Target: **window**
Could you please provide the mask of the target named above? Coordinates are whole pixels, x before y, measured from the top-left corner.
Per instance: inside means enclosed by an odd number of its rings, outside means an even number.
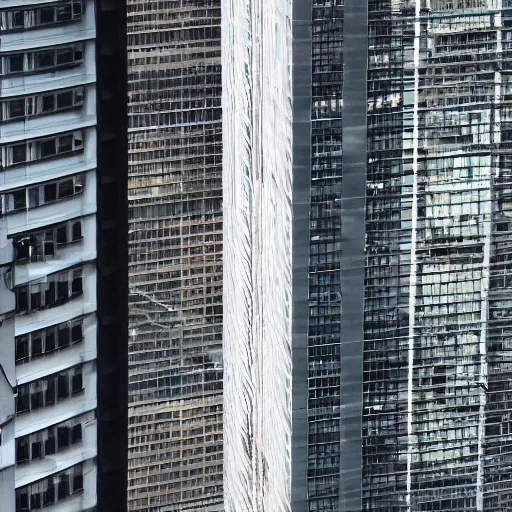
[[[0,197],[1,210],[3,214],[13,213],[22,210],[30,209],[81,194],[83,190],[83,175],[78,175],[24,189],[15,190],[4,194]],[[66,241],[70,238],[67,233],[72,229],[66,226]],[[75,230],[82,229],[77,227]]]
[[[22,53],[7,54],[1,57],[2,69],[3,76],[55,71],[60,68],[80,65],[83,60],[83,43],[76,43],[71,45],[32,50]]]
[[[52,375],[17,387],[16,408],[16,415],[29,410],[34,410],[54,405],[58,401],[67,400],[71,394],[75,395],[83,391],[82,380],[82,365]]]
[[[13,243],[15,251],[15,262],[23,262],[28,259],[31,261],[45,260],[55,256],[57,248],[63,245],[81,240],[82,224],[82,220],[77,220],[65,223],[43,231],[35,232],[31,234],[23,234],[13,237]],[[38,204],[39,188],[37,187],[33,193],[29,188],[29,208],[33,205]]]
[[[45,203],[47,203],[52,202],[57,200],[57,183],[49,183],[45,185],[44,186],[44,199]]]
[[[75,152],[83,152],[83,134],[81,130],[75,132],[63,134],[49,138],[36,140],[30,140],[25,142],[2,146],[1,150],[2,162],[3,167],[6,168],[25,163],[30,163],[52,158],[70,155]]]
[[[20,364],[41,356],[52,352],[58,348],[60,349],[68,347],[72,343],[77,343],[82,341],[83,337],[83,318],[79,318],[74,320],[48,327],[44,329],[16,337],[15,342],[15,352],[16,364]]]
[[[57,306],[83,291],[83,278],[82,269],[75,269],[49,275],[45,280],[40,282],[34,281],[24,285],[21,285],[15,288],[16,304],[16,311],[19,313],[26,313],[44,308]]]
[[[16,490],[16,512],[22,512],[33,510],[38,510],[42,507],[47,507],[57,502],[65,499],[70,495],[79,492],[83,490],[83,465],[79,464],[62,472],[49,476],[49,477]]]
[[[57,112],[69,110],[81,107],[84,103],[84,87],[75,87],[77,88],[60,90],[6,100],[0,102],[0,121],[7,121],[46,115]]]
[[[28,30],[44,26],[56,25],[76,21],[81,19],[83,10],[82,0],[62,0],[51,5],[36,5],[28,6],[22,10],[6,9],[0,12],[0,33],[10,32],[22,29]]]

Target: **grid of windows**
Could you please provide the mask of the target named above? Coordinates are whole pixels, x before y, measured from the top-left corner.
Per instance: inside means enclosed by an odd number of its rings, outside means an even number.
[[[16,263],[25,263],[37,261],[44,261],[57,256],[58,250],[62,247],[66,247],[70,244],[82,240],[83,220],[77,219],[55,226],[49,226],[43,230],[20,234],[13,237],[14,255],[14,259]]]
[[[41,139],[31,140],[4,145],[1,149],[1,168],[7,168],[15,166],[28,164],[70,155],[82,152],[84,148],[83,137],[83,131],[79,130]]]
[[[35,5],[24,8],[20,5],[20,7],[3,9],[0,13],[0,34],[25,30],[44,28],[80,20],[83,15],[85,6],[83,0],[60,0],[55,2],[50,2],[40,5]]]
[[[54,113],[66,111],[82,107],[84,103],[84,87],[77,87],[70,89],[65,89],[53,91],[46,91],[40,94],[10,98],[0,102],[0,121],[5,122],[19,120],[47,115]]]
[[[54,72],[66,68],[77,66],[83,63],[84,47],[84,43],[76,43],[70,45],[44,48],[23,52],[3,54],[0,59],[0,76],[12,77],[38,73],[43,73]]]
[[[129,440],[140,439],[140,444],[129,453],[129,510],[148,511],[186,503],[189,508],[215,507],[222,502],[222,452],[220,427],[213,446],[209,445],[209,408],[222,408],[222,178],[221,156],[222,150],[220,42],[220,0],[202,0],[162,1],[130,0],[128,4],[129,174],[129,274],[130,296],[129,390],[130,414]],[[193,409],[196,435],[159,442],[157,453],[148,438],[140,438],[137,432],[146,425],[147,417],[162,409],[173,410],[179,406]],[[166,459],[173,458],[172,473],[183,476],[170,482]],[[190,470],[192,466],[205,465],[206,469]],[[216,468],[208,475],[210,463]],[[217,413],[217,421],[221,424],[221,413]]]
[[[58,402],[67,399],[84,391],[83,382],[83,373],[82,364],[59,373],[51,375],[35,381],[17,386],[16,405],[16,414],[24,413],[42,408],[53,406]]]
[[[343,38],[343,2],[339,0],[332,1],[314,0],[312,10],[312,139],[309,263],[309,327],[308,350],[308,483],[309,511],[335,511],[339,509],[340,447],[340,345],[341,285],[340,281],[341,235],[342,140]]]
[[[84,181],[84,176],[81,174],[74,176],[50,181],[40,184],[35,184],[31,186],[10,191],[4,194],[0,195],[1,214],[4,215],[28,210],[69,198],[83,193]],[[63,236],[63,230],[60,235]]]
[[[26,363],[42,356],[70,346],[83,340],[83,318],[73,320],[55,325],[23,335],[17,336],[15,340],[15,352],[16,364]]]
[[[16,512],[26,512],[52,506],[67,498],[70,495],[83,491],[83,482],[84,478],[83,469],[83,465],[79,464],[49,477],[16,490]]]

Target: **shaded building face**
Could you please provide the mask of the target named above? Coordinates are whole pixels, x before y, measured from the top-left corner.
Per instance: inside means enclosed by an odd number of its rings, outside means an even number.
[[[129,287],[130,306],[129,335],[129,474],[128,505],[130,510],[219,510],[222,496],[222,164],[220,28],[220,1],[175,1],[153,2],[130,0],[128,4],[129,176]]]

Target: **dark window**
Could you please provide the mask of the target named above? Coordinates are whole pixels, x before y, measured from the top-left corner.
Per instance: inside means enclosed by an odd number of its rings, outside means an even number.
[[[41,334],[33,334],[32,337],[32,346],[31,355],[33,356],[42,354],[43,350],[42,349],[42,338]]]
[[[38,206],[39,204],[39,187],[33,187],[28,189],[29,208],[33,208]]]
[[[25,489],[18,494],[19,502],[18,501],[19,507],[21,511],[29,510],[29,503],[28,490]]]
[[[73,104],[73,92],[71,91],[66,91],[57,94],[57,108],[59,109],[68,108],[72,106]]]
[[[19,388],[18,391],[18,395],[16,401],[16,411],[17,413],[29,410],[30,404],[28,392],[26,388]]]
[[[14,11],[12,17],[13,15],[13,28],[20,28],[24,26],[24,15],[23,11]]]
[[[46,335],[45,348],[45,352],[49,352],[54,350],[55,348],[55,332],[53,328],[49,330],[47,330]]]
[[[55,99],[53,94],[48,94],[50,95],[44,95],[42,99],[42,112],[51,112],[54,110],[55,106]]]
[[[52,481],[50,480],[48,484],[48,490],[44,492],[43,497],[43,506],[47,506],[54,503],[55,501],[55,489]]]
[[[80,0],[78,1],[74,1],[73,4],[73,8],[74,14],[75,16],[80,15],[81,15],[82,11],[82,5]]]
[[[73,181],[71,178],[70,180],[66,180],[59,183],[59,199],[69,197],[73,195]]]
[[[23,71],[24,54],[16,54],[15,55],[11,55],[9,58],[9,69],[11,73],[19,72]]]
[[[37,57],[38,67],[41,68],[50,67],[54,66],[54,51],[46,51],[38,53]]]
[[[57,435],[58,449],[61,450],[69,446],[70,444],[70,437],[69,428],[67,427],[58,427],[57,430]]]
[[[65,48],[67,49],[62,49],[57,51],[57,64],[59,65],[68,64],[73,62],[73,49],[69,48]]]
[[[49,436],[47,440],[45,442],[45,455],[50,455],[55,453],[56,449],[56,443],[54,430],[53,429],[49,432],[48,436]]]
[[[58,342],[59,348],[67,347],[69,344],[69,338],[70,340],[69,333],[69,328],[67,326],[59,328],[58,333]]]
[[[69,495],[69,475],[64,474],[60,476],[60,480],[58,486],[58,498],[59,500],[63,499],[67,496]]]
[[[36,441],[32,443],[32,459],[37,459],[42,458],[42,442],[40,441]]]
[[[20,336],[16,338],[16,360],[20,360],[26,358],[28,355],[28,337],[26,336]]]
[[[59,142],[59,153],[68,152],[72,150],[73,148],[73,139],[71,135],[67,136],[60,137]],[[62,182],[65,183],[67,182]]]
[[[10,195],[12,197],[13,201],[13,208],[14,210],[25,209],[26,207],[26,191],[24,190],[13,191]]]
[[[82,60],[83,56],[83,53],[81,48],[76,48],[74,54],[75,61],[77,61]]]
[[[75,374],[72,379],[72,394],[76,394],[82,391],[83,387],[83,379],[81,371],[80,373]]]
[[[47,388],[45,394],[45,405],[47,406],[54,405],[55,403],[55,379],[54,377],[50,377],[47,381]]]
[[[71,5],[64,5],[66,6],[61,6],[57,7],[57,21],[62,22],[68,21],[72,19],[72,12]]]
[[[34,392],[30,395],[31,401],[31,409],[34,410],[39,408],[43,406],[43,392],[41,391],[36,391],[38,392]]]
[[[10,110],[10,114],[9,116],[11,119],[25,116],[25,100],[23,99],[20,99],[16,100],[12,100],[9,105]]]
[[[83,490],[83,476],[80,472],[80,474],[75,474],[73,480],[73,492],[77,492]]]
[[[54,256],[55,254],[55,245],[53,241],[45,241],[44,244],[44,255],[47,256]]]
[[[45,202],[48,202],[55,201],[57,197],[57,187],[55,183],[49,183],[44,186],[44,198]]]
[[[49,23],[53,23],[55,20],[55,9],[52,7],[42,7],[40,11],[40,22],[43,24]]]
[[[41,306],[41,293],[39,289],[35,291],[31,292],[30,307],[32,311],[38,310]]]
[[[41,157],[41,158],[45,158],[53,156],[56,154],[56,142],[55,138],[50,140],[43,141],[40,143]]]
[[[55,300],[55,295],[56,285],[54,281],[50,281],[47,286],[47,288],[45,292],[45,306],[49,306],[53,304]]]
[[[84,290],[83,289],[82,277],[80,272],[74,272],[73,276],[72,285],[72,294],[80,293]]]
[[[58,399],[64,399],[69,397],[69,390],[68,386],[69,382],[68,376],[69,375],[65,374],[63,375],[59,375],[58,378]]]
[[[57,300],[62,300],[68,298],[69,294],[69,289],[68,282],[66,281],[58,281],[57,286]]]
[[[24,286],[17,289],[16,290],[16,310],[19,311],[24,311],[28,310],[28,286]]]
[[[16,260],[20,260],[28,258],[30,254],[30,249],[31,245],[28,239],[24,239],[17,242],[15,242],[15,246]]]
[[[29,458],[29,446],[28,441],[26,437],[25,437],[18,440],[17,441],[16,446],[17,444],[16,451],[16,459],[17,463],[23,462],[28,460]]]
[[[62,244],[67,243],[67,226],[59,226],[57,229],[57,244]]]
[[[81,424],[78,424],[72,427],[72,444],[74,444],[82,440],[82,428]]]
[[[82,237],[81,222],[79,221],[72,224],[72,238],[73,240],[77,240],[81,238]]]
[[[25,143],[21,144],[20,144],[12,146],[12,163],[15,164],[22,163],[26,161],[26,147]]]
[[[72,326],[71,335],[72,342],[76,342],[82,339],[82,325],[80,324],[76,324]]]
[[[41,494],[37,492],[37,493],[31,495],[31,510],[36,510],[41,508]]]

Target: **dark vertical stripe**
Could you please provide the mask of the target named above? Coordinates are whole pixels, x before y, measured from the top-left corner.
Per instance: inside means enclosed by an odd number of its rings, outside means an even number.
[[[311,168],[310,169],[311,127],[311,0],[295,0],[293,4],[292,25],[293,77],[292,81],[293,137],[293,237],[292,246],[293,256],[292,279],[293,286],[292,339],[292,462],[291,466],[292,476],[291,499],[293,512],[304,512],[308,511],[307,500],[307,456],[308,430],[307,419],[308,317],[308,268],[309,220]]]
[[[341,324],[341,410],[340,455],[341,459],[340,492],[340,511],[353,512],[362,510],[362,439],[363,373],[364,269],[366,165],[367,120],[366,115],[368,20],[367,3],[360,0],[345,0],[343,52],[344,56],[343,117],[342,239],[341,284],[342,295]]]
[[[97,310],[98,328],[97,335],[98,447],[97,512],[127,512],[127,486],[128,424],[127,420],[128,406],[127,392],[128,374],[128,242],[127,176],[128,164],[127,137],[127,69],[126,40],[126,0],[96,0],[97,37],[96,56],[97,78],[98,159],[97,172]]]

